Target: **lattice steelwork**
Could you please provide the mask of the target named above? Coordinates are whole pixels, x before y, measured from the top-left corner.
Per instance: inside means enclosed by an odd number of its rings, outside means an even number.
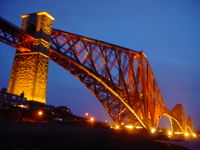
[[[182,105],[178,104],[171,111],[166,108],[150,65],[143,52],[139,52],[101,41],[96,40],[86,37],[57,29],[53,29],[49,53],[49,58],[67,70],[84,84],[97,98],[105,108],[113,120],[117,125],[126,124],[140,124],[146,129],[150,130],[157,127],[161,117],[166,116],[172,121],[172,125],[175,123],[178,128],[177,130],[185,131],[192,126],[192,121],[190,117],[186,123],[184,111]],[[14,43],[12,46],[17,48],[18,43],[8,39],[3,36],[4,41],[2,40],[2,36],[0,36],[1,40],[7,44]],[[0,27],[0,35],[8,32]],[[23,36],[19,39],[23,41]],[[14,37],[15,37],[15,34],[10,34]],[[22,45],[26,48],[29,48],[25,45]]]
[[[147,124],[154,127],[158,121],[163,111],[164,104],[151,68],[143,52],[139,52],[114,45],[70,33],[54,29],[52,36],[51,47],[54,51],[51,53],[50,58],[68,70],[87,86],[97,97],[109,113],[110,115],[117,124],[124,122],[125,123],[133,123],[137,120],[139,120],[145,128]],[[60,54],[56,56],[55,51]],[[85,71],[83,72],[83,67]]]

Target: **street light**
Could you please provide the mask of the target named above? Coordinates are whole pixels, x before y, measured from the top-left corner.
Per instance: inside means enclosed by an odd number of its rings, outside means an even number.
[[[194,132],[192,135],[193,137],[197,137],[197,136]]]
[[[87,111],[85,114],[86,117],[90,115],[89,114]]]
[[[120,129],[120,127],[121,126],[117,125],[115,127],[116,130]]]
[[[173,134],[173,133],[170,129],[167,133],[170,138]]]
[[[133,129],[133,125],[126,125],[125,128],[129,129]]]
[[[42,110],[38,110],[37,115],[39,116],[43,116],[43,114],[44,114]]]
[[[154,128],[153,129],[152,127],[151,132],[153,135],[156,131],[156,129]]]
[[[187,138],[189,136],[188,132],[185,132],[184,134]]]
[[[90,117],[90,121],[94,122],[94,117]]]

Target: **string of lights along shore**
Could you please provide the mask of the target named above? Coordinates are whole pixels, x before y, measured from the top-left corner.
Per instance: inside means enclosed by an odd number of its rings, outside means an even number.
[[[152,133],[157,132],[159,122],[163,116],[167,117],[170,121],[171,125],[169,132],[170,136],[174,133],[196,136],[192,128],[192,121],[191,117],[186,118],[182,104],[176,104],[173,109],[169,110],[166,107],[151,67],[144,52],[133,50],[120,46],[106,42],[90,38],[58,29],[52,28],[54,17],[47,12],[40,12],[30,14],[22,15],[22,27],[20,28],[14,25],[5,19],[0,17],[0,41],[13,47],[17,50],[15,55],[9,83],[8,88],[8,92],[19,96],[22,92],[27,99],[43,103],[46,103],[46,97],[48,73],[48,66],[49,60],[53,61],[69,72],[87,87],[89,92],[92,92],[103,106],[114,122],[117,129],[121,126],[126,126],[129,128],[137,127],[138,128],[144,128]]]

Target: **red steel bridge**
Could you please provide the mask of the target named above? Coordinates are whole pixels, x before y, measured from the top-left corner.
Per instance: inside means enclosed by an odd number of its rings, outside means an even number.
[[[90,38],[80,35],[52,28],[49,38],[48,52],[44,54],[50,59],[68,71],[79,80],[94,94],[113,120],[116,125],[120,127],[123,124],[130,124],[143,127],[152,133],[156,131],[161,118],[165,116],[170,120],[171,126],[171,130],[179,132],[183,134],[193,134],[192,127],[192,120],[190,116],[187,120],[186,118],[182,104],[176,104],[172,110],[167,109],[163,99],[151,67],[143,52],[130,49],[102,41]],[[17,50],[17,53],[31,53],[36,42],[38,42],[38,38],[34,34],[16,26],[4,19],[0,17],[0,41],[11,46]],[[21,16],[24,18],[28,16]],[[43,39],[43,46],[45,43]],[[44,15],[44,13],[39,15]]]

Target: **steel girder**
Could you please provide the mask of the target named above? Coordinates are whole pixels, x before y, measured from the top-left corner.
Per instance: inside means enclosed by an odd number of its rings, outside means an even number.
[[[144,53],[132,50],[105,42],[96,40],[90,38],[75,34],[55,29],[53,29],[51,41],[49,58],[67,70],[83,83],[97,98],[105,108],[115,123],[119,125],[123,122],[124,123],[142,124],[147,129],[153,128],[157,126],[161,117],[164,115],[172,119],[183,128],[186,121],[183,108],[182,106],[176,106],[170,111],[166,108],[157,84],[156,80],[149,63],[145,57]],[[19,28],[2,18],[0,18],[0,41],[1,41],[13,47],[22,52],[29,51],[33,44],[35,38],[24,32]],[[190,117],[187,122],[187,123],[191,129],[192,121]],[[178,115],[181,111],[181,117]]]
[[[150,65],[143,52],[134,51],[132,50],[104,42],[63,31],[54,29],[52,34],[51,49],[54,50],[50,54],[50,58],[62,66],[69,66],[64,68],[68,70],[87,86],[97,97],[106,109],[115,122],[116,124],[127,123],[135,123],[138,121],[146,128],[155,127],[160,117],[164,111],[164,103]],[[80,73],[83,67],[94,76],[88,75],[92,84],[82,78]],[[75,65],[76,71],[71,72],[69,63]],[[56,52],[60,54],[60,59],[54,59],[55,53]]]
[[[29,51],[33,43],[34,39],[35,38],[26,33],[16,26],[12,24],[6,20],[1,17],[0,18],[0,41],[13,47],[17,49],[22,52]]]

